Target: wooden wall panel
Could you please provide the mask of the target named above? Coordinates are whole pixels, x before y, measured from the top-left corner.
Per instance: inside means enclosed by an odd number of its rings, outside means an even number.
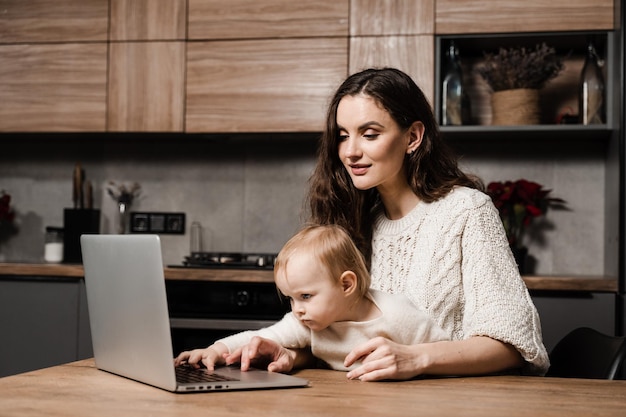
[[[107,127],[108,131],[179,132],[183,131],[185,55],[185,46],[183,42],[122,42],[110,44],[108,115]]]
[[[434,38],[431,34],[421,36],[392,36],[370,37],[351,37],[350,42],[350,65],[349,70],[351,74],[370,67],[395,67],[409,74],[422,90],[431,103],[434,104]]]
[[[81,41],[107,41],[108,26],[109,0],[1,0],[0,5],[0,43],[72,42]]]
[[[186,36],[187,6],[187,0],[111,0],[111,27],[110,40],[184,40]]]
[[[434,28],[434,14],[435,0],[350,0],[350,36],[380,35],[400,35],[433,34]]]
[[[188,0],[189,6],[189,39],[240,39],[290,37],[317,37],[348,36],[349,0],[321,0],[309,1],[275,0],[252,1],[248,0]]]
[[[0,130],[5,132],[10,131],[53,132],[64,131],[104,131],[105,126],[106,82],[106,43],[84,44],[7,45],[0,47]]]
[[[436,0],[435,21],[435,32],[439,34],[494,33],[561,31],[592,30],[610,30],[614,28],[614,0],[553,0],[549,1],[541,0],[528,0],[524,1],[508,0]]]
[[[186,117],[186,132],[286,132],[321,131],[327,104],[333,91],[347,75],[347,38],[312,38],[236,41],[192,42],[188,44],[188,55]]]

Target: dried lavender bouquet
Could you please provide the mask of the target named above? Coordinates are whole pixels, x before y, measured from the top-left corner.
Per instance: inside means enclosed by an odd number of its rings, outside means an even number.
[[[555,49],[543,43],[533,48],[520,47],[500,48],[498,54],[484,53],[485,63],[476,70],[488,84],[494,92],[499,91],[524,88],[529,89],[541,89],[547,81],[557,76],[563,68],[563,60],[556,55]]]

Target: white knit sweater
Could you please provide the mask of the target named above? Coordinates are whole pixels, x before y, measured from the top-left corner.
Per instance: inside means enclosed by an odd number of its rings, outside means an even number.
[[[407,297],[400,295],[393,295],[383,292],[372,290],[369,295],[382,314],[373,320],[363,321],[344,321],[334,323],[322,331],[312,331],[301,323],[291,312],[286,314],[282,320],[272,326],[256,331],[245,331],[217,341],[226,345],[230,352],[248,343],[255,335],[273,340],[283,346],[289,348],[302,348],[310,346],[313,355],[327,363],[334,370],[349,370],[343,364],[345,357],[353,348],[378,336],[384,337],[399,343],[408,345],[449,339],[446,332],[436,325],[425,312],[417,308]],[[358,361],[350,369],[360,365]]]
[[[445,197],[433,203],[420,202],[408,215],[398,220],[389,220],[381,213],[376,220],[373,231],[372,276],[372,288],[392,293],[404,293],[417,305],[426,310],[439,326],[444,329],[452,340],[460,340],[479,335],[487,336],[513,345],[527,361],[523,371],[530,374],[544,375],[549,366],[549,359],[543,344],[539,317],[512,256],[498,212],[487,195],[478,191],[459,186]]]

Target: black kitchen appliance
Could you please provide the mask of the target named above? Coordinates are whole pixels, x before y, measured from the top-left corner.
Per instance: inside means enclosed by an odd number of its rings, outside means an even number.
[[[276,254],[264,253],[247,253],[225,252],[192,252],[190,256],[186,256],[182,266],[184,267],[203,268],[223,268],[246,269],[272,269],[276,258]]]
[[[282,318],[284,314],[290,310],[289,302],[281,298],[273,282],[250,282],[183,280],[166,280],[166,286],[174,351],[177,355],[180,351],[206,347],[218,339],[245,330],[253,330],[269,326]],[[272,270],[276,255],[265,253],[199,252],[186,257],[182,265],[169,265],[178,268],[202,268],[240,270],[243,274],[251,270]]]

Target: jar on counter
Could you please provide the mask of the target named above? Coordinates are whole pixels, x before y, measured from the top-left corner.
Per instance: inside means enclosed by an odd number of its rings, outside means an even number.
[[[48,226],[45,233],[44,260],[49,263],[59,263],[63,261],[63,248],[64,243],[63,236],[64,229],[59,227],[54,227]]]

